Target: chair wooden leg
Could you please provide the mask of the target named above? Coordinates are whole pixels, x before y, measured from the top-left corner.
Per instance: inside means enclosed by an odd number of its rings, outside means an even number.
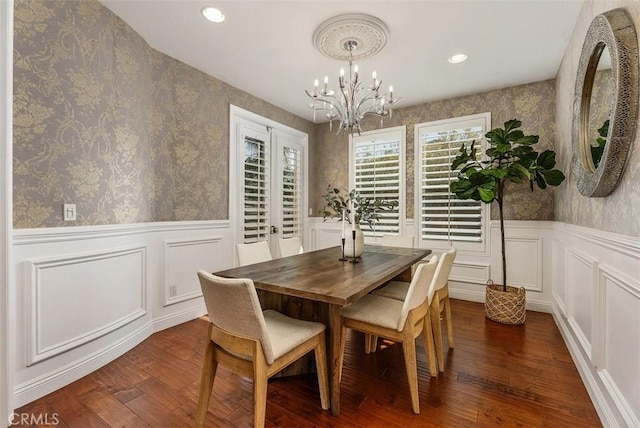
[[[448,344],[449,348],[454,348],[454,343],[453,330],[451,310],[450,304],[450,300],[448,294],[447,295],[444,300],[445,319],[447,330],[447,336]]]
[[[320,335],[318,346],[314,350],[318,380],[321,403],[321,407],[325,410],[329,409],[330,405],[329,390],[326,347],[324,335],[324,331]]]
[[[418,390],[416,353],[415,344],[415,339],[412,334],[406,334],[409,333],[413,333],[410,328],[405,328],[405,334],[403,334],[403,351],[407,375],[411,397],[413,411],[416,415],[420,413]]]
[[[338,374],[338,383],[341,383],[344,358],[344,354],[346,346],[346,338],[347,328],[343,325],[341,329],[340,347],[339,352],[338,361],[336,367],[334,368]]]
[[[208,343],[206,347],[201,378],[199,397],[196,418],[196,427],[200,428],[203,427],[206,419],[215,376],[217,368],[217,361],[215,358],[214,345],[212,341],[208,339]],[[210,328],[208,337],[212,336]]]
[[[438,372],[435,349],[434,348],[434,340],[433,336],[432,323],[430,313],[427,313],[424,319],[424,325],[422,335],[423,340],[426,354],[428,359],[429,369],[430,373],[432,377],[437,377],[439,373]]]
[[[254,428],[263,428],[265,424],[266,412],[266,407],[267,389],[268,383],[266,362],[264,360],[264,356],[258,355],[254,361]]]
[[[434,341],[435,348],[437,356],[437,360],[440,372],[444,372],[444,358],[442,338],[442,331],[440,317],[440,312],[441,312],[438,295],[436,294],[434,297],[431,308],[430,307],[432,325]]]
[[[368,354],[373,353],[376,351],[378,338],[376,335],[368,334],[370,333],[365,333],[365,353]]]

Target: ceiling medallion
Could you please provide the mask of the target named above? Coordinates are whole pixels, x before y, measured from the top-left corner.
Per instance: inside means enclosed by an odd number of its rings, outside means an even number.
[[[373,16],[362,14],[345,14],[329,19],[321,24],[315,31],[313,35],[314,46],[325,56],[334,59],[345,61],[350,60],[352,52],[345,49],[345,42],[352,40],[357,41],[357,52],[353,52],[353,60],[360,60],[374,55],[384,48],[389,38],[389,30],[384,22]]]

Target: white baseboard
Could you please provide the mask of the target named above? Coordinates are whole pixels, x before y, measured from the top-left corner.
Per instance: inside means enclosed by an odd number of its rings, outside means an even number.
[[[87,375],[100,368],[132,349],[150,336],[153,332],[153,324],[150,322],[136,330],[119,342],[63,367],[31,380],[23,384],[15,386],[14,391],[14,399],[13,403],[16,408],[35,400],[67,385],[82,377]]]
[[[195,319],[207,314],[206,308],[203,304],[195,308],[182,311],[177,313],[173,313],[153,320],[153,333],[158,332],[163,330]]]
[[[554,304],[552,314],[567,347],[577,368],[582,380],[594,406],[602,422],[604,427],[618,427],[619,425],[614,415],[614,409],[610,406],[602,392],[603,389],[593,374],[591,368],[591,362],[584,357],[581,351],[581,347],[572,335],[570,326],[565,321],[559,309]]]

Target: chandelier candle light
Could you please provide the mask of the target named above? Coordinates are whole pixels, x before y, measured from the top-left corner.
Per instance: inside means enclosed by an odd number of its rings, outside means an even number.
[[[314,89],[304,91],[313,101],[308,105],[313,111],[313,118],[315,123],[317,112],[325,113],[332,131],[334,119],[339,121],[338,133],[362,134],[361,121],[365,116],[375,116],[380,118],[380,127],[382,127],[384,117],[392,115],[392,106],[400,100],[393,97],[393,87],[389,86],[388,93],[381,91],[382,81],[378,80],[376,70],[372,74],[371,83],[368,85],[361,80],[358,65],[354,65],[354,59],[361,59],[369,57],[381,50],[388,38],[388,29],[383,22],[372,16],[357,14],[349,14],[333,18],[320,25],[314,35],[315,45],[323,54],[333,59],[348,60],[349,67],[348,76],[345,76],[345,68],[340,69],[337,92],[328,88],[329,77],[325,76],[322,89],[317,78],[314,82]]]

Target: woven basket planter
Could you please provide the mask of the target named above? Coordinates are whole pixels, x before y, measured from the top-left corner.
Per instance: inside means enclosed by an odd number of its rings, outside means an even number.
[[[525,323],[526,315],[526,293],[523,287],[517,287],[507,286],[507,290],[505,293],[502,286],[489,282],[486,286],[485,313],[486,317],[494,321],[505,324],[514,325],[521,325]]]

